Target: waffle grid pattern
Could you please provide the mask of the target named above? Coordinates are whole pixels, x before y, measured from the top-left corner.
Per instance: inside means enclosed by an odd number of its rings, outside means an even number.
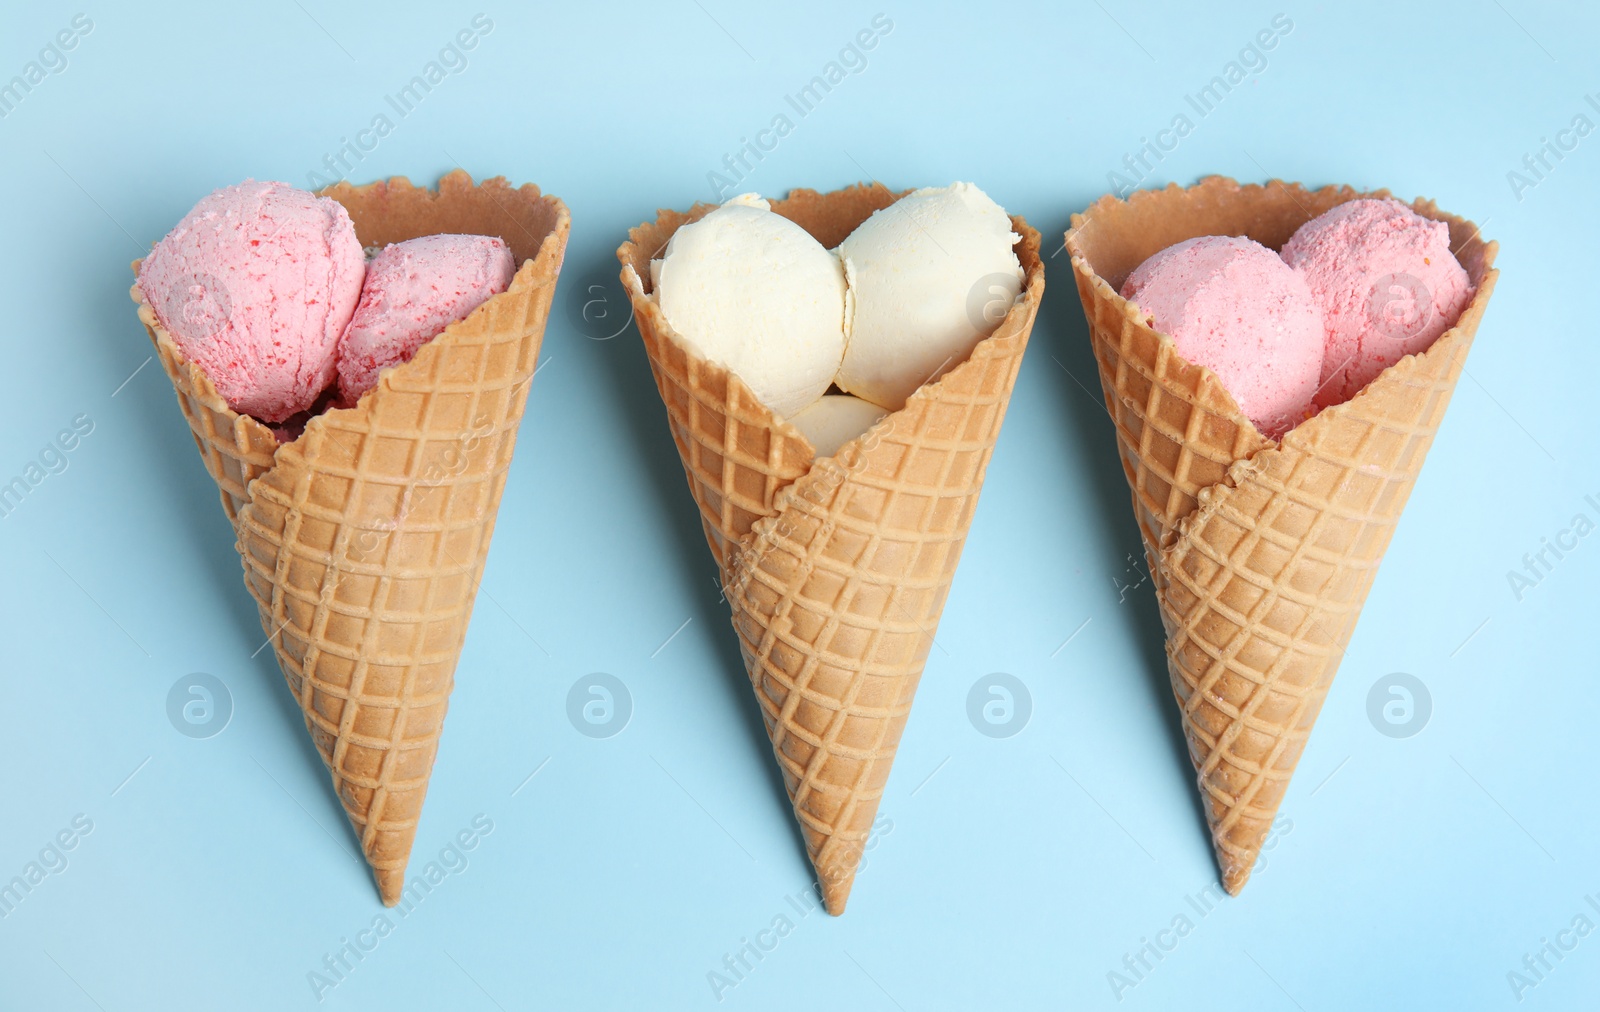
[[[710,209],[698,208],[688,216],[669,211],[638,229],[620,251],[624,279],[708,541],[721,571],[742,653],[829,912],[843,912],[970,523],[1043,289],[1037,233],[1015,218],[1029,295],[970,357],[838,455],[816,461],[803,437],[764,406],[727,370],[700,359],[678,341],[639,277],[674,229]],[[883,189],[860,187],[825,195],[802,191],[772,206],[821,238],[837,240],[895,196]]]
[[[690,481],[690,491],[700,510],[707,539],[725,584],[730,581],[734,549],[759,518],[771,515],[778,492],[808,471],[814,459],[809,445],[791,425],[773,426],[771,413],[727,370],[707,362],[664,335],[653,331],[645,338],[658,389],[667,408],[671,432]]]
[[[847,887],[863,852],[960,555],[1021,358],[1022,343],[1014,340],[974,356],[957,396],[913,403],[839,458],[826,459],[782,495],[776,516],[760,521],[740,560],[745,577],[734,584],[730,599],[741,648],[810,855],[826,890],[835,882]]]
[[[1430,355],[1429,370],[1414,370],[1403,382],[1422,396],[1400,399],[1407,409],[1395,415],[1347,413],[1349,448],[1326,447],[1312,455],[1292,446],[1262,452],[1260,470],[1234,488],[1219,489],[1205,517],[1161,554],[1170,668],[1227,881],[1247,876],[1300,756],[1390,538],[1446,406],[1465,351],[1463,342]]]
[[[140,310],[234,525],[248,588],[258,604],[262,625],[377,879],[385,904],[398,902],[459,656],[480,580],[567,238],[569,219],[560,201],[540,197],[536,188],[472,187],[463,174],[451,174],[437,195],[401,182],[346,189],[339,199],[379,202],[362,216],[386,228],[385,213],[412,222],[419,235],[448,229],[457,201],[482,229],[484,215],[517,207],[522,231],[547,223],[535,259],[523,264],[510,288],[421,348],[409,364],[382,373],[378,385],[355,409],[327,412],[312,419],[301,438],[280,447],[266,426],[232,412],[200,371],[185,361],[146,305]]]
[[[1094,273],[1080,243],[1069,235],[1076,278],[1166,627],[1169,668],[1225,883],[1236,894],[1247,879],[1320,709],[1387,545],[1447,406],[1493,283],[1493,248],[1478,243],[1462,255],[1480,291],[1460,320],[1428,353],[1393,367],[1354,400],[1324,412],[1275,444],[1254,431],[1210,372],[1188,364]],[[1447,219],[1465,236],[1468,223]]]
[[[138,315],[151,337],[164,369],[173,380],[182,410],[207,470],[217,484],[224,510],[230,521],[235,523],[239,510],[248,499],[246,490],[253,480],[272,466],[278,442],[269,428],[251,417],[236,414],[218,401],[199,393],[201,381],[211,390],[200,371],[185,360],[172,342],[156,340],[155,336],[160,327],[154,312],[136,286],[131,291],[132,298],[139,303]]]
[[[470,320],[439,353],[415,358],[416,368],[392,380],[390,396],[372,411],[321,416],[309,425],[300,462],[294,449],[285,450],[286,464],[258,482],[237,523],[248,582],[287,679],[377,875],[403,874],[434,758],[459,655],[485,559],[537,345],[531,298],[494,303],[484,318]]]

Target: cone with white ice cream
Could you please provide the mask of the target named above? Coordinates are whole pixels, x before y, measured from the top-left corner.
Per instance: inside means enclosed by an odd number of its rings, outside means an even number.
[[[828,911],[843,912],[945,602],[1044,287],[1038,235],[1020,218],[1002,218],[1003,250],[1015,253],[1009,283],[979,290],[977,318],[941,333],[928,329],[924,343],[949,342],[926,382],[911,381],[901,403],[838,407],[864,426],[885,411],[888,415],[829,455],[820,457],[802,430],[779,414],[725,363],[744,352],[715,336],[672,325],[657,284],[674,268],[668,242],[717,209],[699,204],[686,213],[668,211],[634,229],[618,253],[622,274],[713,557],[718,565],[744,659]],[[798,189],[770,209],[808,234],[823,252],[838,246],[875,212],[892,217],[899,196],[877,184],[824,193]],[[818,283],[792,295],[810,314],[817,304],[862,313],[862,297],[878,298],[877,289],[835,287],[815,252],[796,242],[796,257],[814,265]],[[796,362],[830,359],[836,369],[851,353],[799,335]],[[805,367],[784,373],[780,391],[804,373],[814,402],[835,370]],[[750,319],[750,344],[793,332],[780,304],[777,324]],[[958,246],[936,219],[907,217],[907,225]],[[938,297],[959,307],[971,305],[975,278]],[[833,442],[841,433],[832,423],[810,430]],[[743,366],[761,384],[768,380],[759,367]],[[749,273],[744,258],[733,257],[733,271]],[[907,264],[920,254],[903,250]]]

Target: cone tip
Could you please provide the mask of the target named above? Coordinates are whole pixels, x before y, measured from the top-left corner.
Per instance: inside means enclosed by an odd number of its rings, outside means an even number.
[[[853,885],[853,874],[838,881],[823,881],[822,888],[824,906],[828,914],[836,917],[843,914]]]
[[[400,869],[373,869],[383,905],[387,907],[393,907],[398,904],[404,887],[404,868]]]

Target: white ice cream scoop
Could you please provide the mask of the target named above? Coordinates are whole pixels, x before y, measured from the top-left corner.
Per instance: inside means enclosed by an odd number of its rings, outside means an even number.
[[[873,214],[839,245],[853,302],[846,349],[836,381],[843,390],[892,410],[899,410],[918,387],[965,360],[978,342],[993,332],[1022,289],[1023,272],[1012,246],[1020,240],[1004,210],[975,185],[959,182],[947,187],[919,189]]]
[[[864,433],[889,413],[886,409],[853,396],[841,394],[833,394],[824,396],[788,420],[806,436],[813,447],[817,457],[833,456],[845,444]]]
[[[843,353],[846,286],[841,261],[801,227],[770,210],[770,204],[752,193],[735,198],[673,234],[662,259],[651,262],[652,285],[664,315],[675,332],[707,359],[731,369],[774,413],[789,419],[819,398],[833,381]]]

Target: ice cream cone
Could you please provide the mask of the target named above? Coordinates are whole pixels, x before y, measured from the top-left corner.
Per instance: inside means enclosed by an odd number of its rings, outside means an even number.
[[[1073,219],[1066,240],[1166,631],[1169,669],[1225,887],[1236,895],[1248,878],[1346,647],[1373,578],[1447,406],[1494,285],[1496,244],[1481,239],[1475,226],[1421,199],[1411,206],[1421,215],[1448,223],[1452,248],[1477,290],[1457,321],[1425,353],[1400,360],[1349,401],[1322,411],[1274,442],[1252,427],[1212,371],[1183,361],[1169,338],[1156,333],[1117,291],[1127,275],[1146,258],[1171,244],[1200,235],[1244,235],[1279,250],[1299,225],[1342,202],[1371,195],[1340,186],[1312,191],[1276,181],[1257,187],[1214,176],[1191,188],[1135,193],[1126,201],[1107,196]]]
[[[618,253],[622,274],[713,557],[719,566],[745,662],[829,913],[843,912],[936,629],[1045,284],[1037,234],[1020,218],[1012,218],[1026,279],[1022,296],[969,358],[922,387],[906,405],[832,456],[818,459],[800,432],[769,410],[728,370],[701,358],[675,335],[649,288],[649,266],[676,229],[714,209],[701,203],[685,214],[669,211],[634,229]],[[831,249],[873,212],[898,198],[878,184],[821,194],[799,189],[771,206]]]
[[[511,286],[419,349],[412,361],[387,371],[356,407],[314,415],[298,438],[281,445],[267,425],[231,410],[202,371],[184,358],[135,284],[131,293],[235,529],[247,586],[258,605],[261,621],[388,905],[397,904],[458,662],[571,224],[565,205],[530,185],[514,189],[498,177],[476,185],[460,170],[443,177],[435,193],[400,178],[358,187],[340,183],[323,192],[347,207],[363,245],[380,245],[435,233],[487,234],[504,238],[520,265]]]

